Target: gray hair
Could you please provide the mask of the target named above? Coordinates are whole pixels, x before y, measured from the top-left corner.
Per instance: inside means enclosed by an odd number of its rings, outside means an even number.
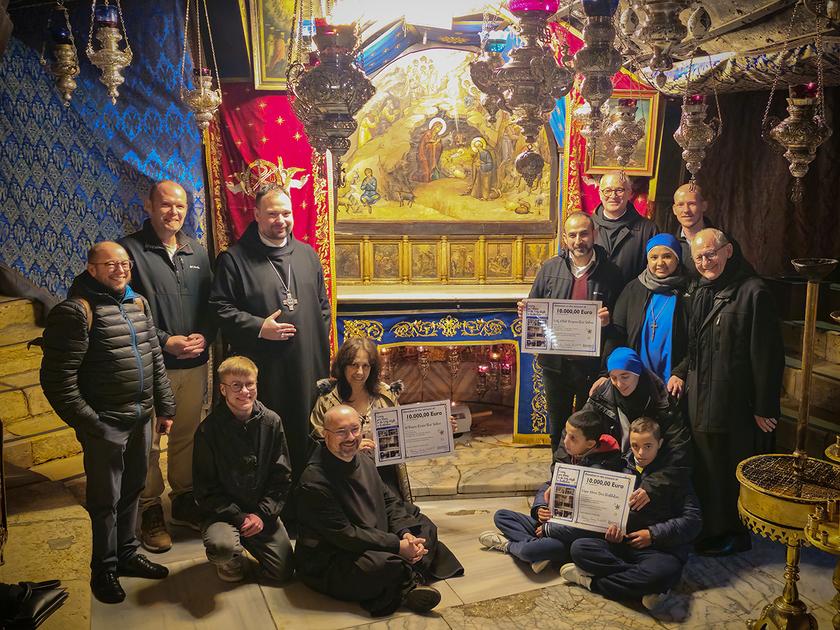
[[[691,248],[694,249],[694,244],[700,240],[704,240],[709,237],[713,238],[715,248],[717,249],[721,248],[730,243],[730,241],[727,237],[721,230],[714,228],[705,228],[699,232],[691,242]]]

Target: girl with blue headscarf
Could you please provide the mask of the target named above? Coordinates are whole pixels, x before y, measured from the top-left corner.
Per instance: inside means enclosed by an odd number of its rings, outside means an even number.
[[[646,250],[648,264],[645,270],[625,287],[618,299],[612,317],[612,331],[605,343],[605,357],[618,347],[627,346],[637,351],[644,366],[666,383],[669,393],[678,398],[682,393],[684,384],[682,379],[673,375],[673,369],[682,362],[686,355],[688,343],[688,321],[686,297],[686,289],[689,279],[681,262],[681,246],[672,234],[660,233],[648,240]]]

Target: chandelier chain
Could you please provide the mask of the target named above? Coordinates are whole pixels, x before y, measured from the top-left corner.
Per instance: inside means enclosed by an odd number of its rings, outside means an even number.
[[[780,54],[780,58],[778,68],[773,81],[769,98],[765,110],[762,121],[762,129],[765,128],[769,115],[774,95],[777,88],[778,82],[782,74],[784,65],[784,58],[788,51],[788,44],[792,36],[793,27],[795,23],[796,14],[802,0],[798,0],[792,9],[790,22],[786,32],[782,50]]]
[[[190,8],[191,0],[186,0],[183,42],[182,57],[180,67],[180,75],[179,86],[180,96],[182,100],[184,99],[185,81],[184,77],[186,65],[186,59],[188,43],[188,33],[190,14]]]
[[[212,59],[218,88],[221,88],[221,77],[218,70],[211,27],[210,25],[209,14],[207,6],[207,0],[202,0],[204,5],[205,17],[207,27]]]

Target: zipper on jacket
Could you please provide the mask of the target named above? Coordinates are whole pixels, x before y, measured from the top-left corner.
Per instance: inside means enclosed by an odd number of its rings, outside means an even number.
[[[138,367],[139,376],[138,383],[138,392],[137,399],[135,403],[137,412],[138,420],[141,416],[141,409],[140,402],[144,386],[144,377],[142,361],[137,344],[137,336],[134,326],[126,312],[122,303],[119,307],[122,315],[126,321],[130,332],[132,347]]]

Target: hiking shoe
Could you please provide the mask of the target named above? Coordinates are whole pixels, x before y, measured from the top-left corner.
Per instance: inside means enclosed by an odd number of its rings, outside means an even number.
[[[170,524],[185,527],[201,532],[200,526],[201,520],[200,513],[192,493],[190,492],[173,497]]]
[[[485,531],[479,535],[479,543],[485,548],[489,550],[494,550],[507,553],[508,549],[509,541],[496,531]]]
[[[441,602],[441,595],[439,591],[433,587],[420,585],[408,592],[403,602],[406,608],[417,613],[424,613],[431,610]]]
[[[145,549],[153,553],[161,553],[169,550],[172,546],[172,540],[170,535],[166,528],[162,507],[160,503],[149,507],[143,511],[141,515],[140,542]]]
[[[663,593],[656,593],[644,595],[642,598],[642,605],[649,611],[653,611],[666,603],[671,591],[667,591]]]
[[[537,561],[530,564],[532,570],[535,574],[539,574],[548,567],[551,562],[550,560],[543,560],[541,561]]]
[[[216,569],[219,579],[226,582],[240,582],[244,580],[245,576],[245,561],[242,555],[234,555],[232,559],[226,562],[216,564]]]
[[[566,582],[579,585],[591,591],[591,582],[592,576],[582,571],[573,563],[567,563],[562,566],[560,570],[560,575]]]

